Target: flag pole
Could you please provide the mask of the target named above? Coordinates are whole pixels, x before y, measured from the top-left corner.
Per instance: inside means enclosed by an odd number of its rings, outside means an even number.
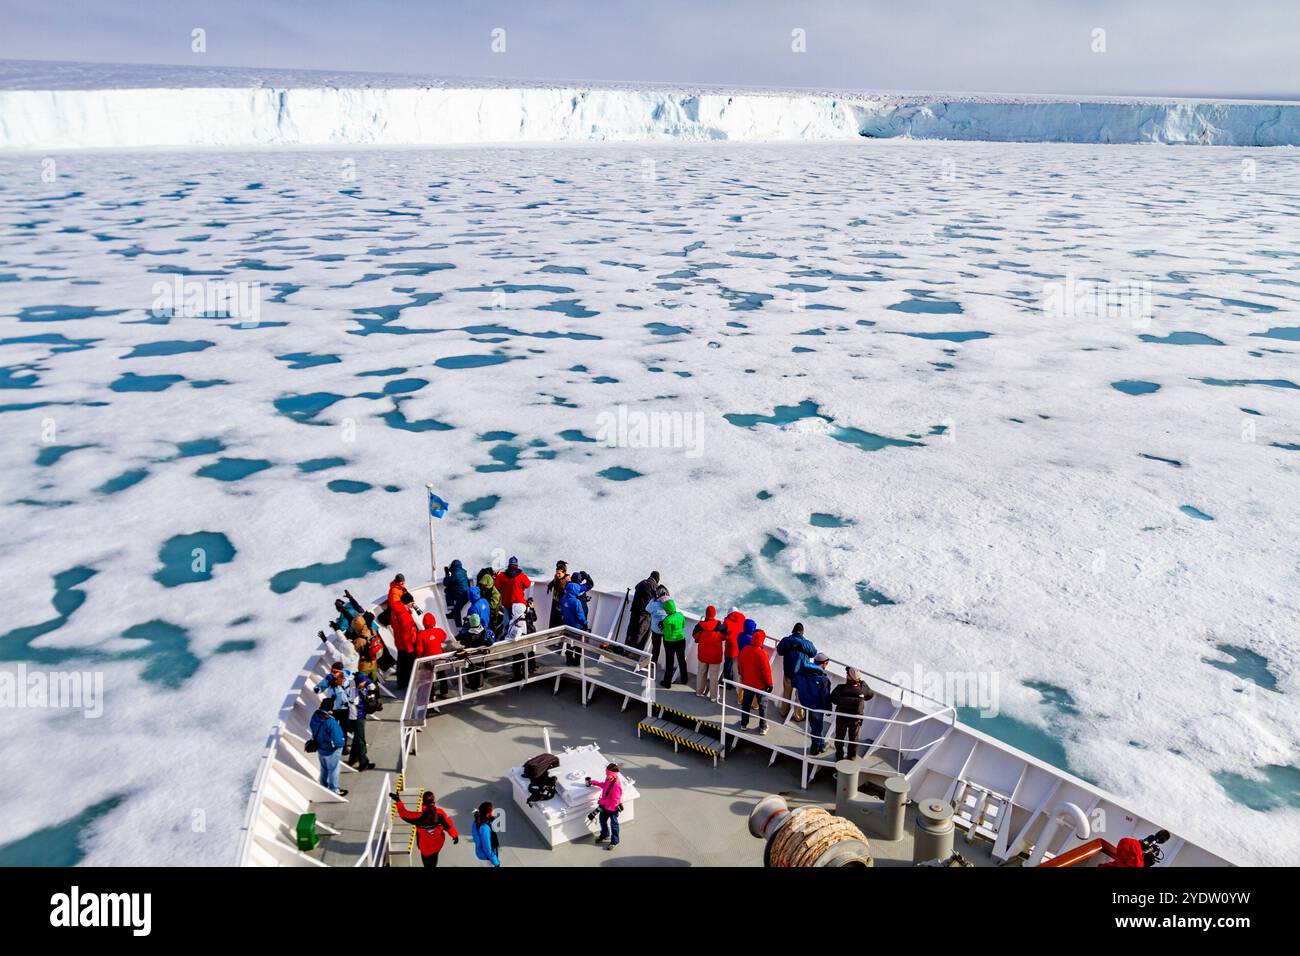
[[[431,580],[432,585],[436,589],[438,582],[434,529],[434,521],[430,499],[433,493],[433,484],[426,484],[426,511],[428,515],[431,571],[432,575]]]

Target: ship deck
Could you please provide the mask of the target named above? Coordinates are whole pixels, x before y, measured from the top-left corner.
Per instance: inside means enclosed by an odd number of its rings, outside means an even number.
[[[476,807],[486,800],[505,811],[507,826],[501,836],[501,865],[554,866],[762,866],[764,844],[747,832],[748,815],[758,799],[780,793],[792,807],[812,803],[834,808],[835,786],[832,769],[824,768],[802,790],[800,761],[780,754],[772,764],[772,748],[741,739],[715,765],[711,757],[649,734],[638,736],[637,723],[646,716],[646,705],[611,687],[595,687],[584,708],[579,680],[568,675],[440,704],[428,716],[405,763],[403,795],[407,807],[416,806],[420,789],[432,789],[462,835],[461,845],[446,844],[439,866],[484,866],[474,855],[468,824]],[[508,770],[544,750],[543,729],[549,730],[552,752],[595,743],[605,758],[618,761],[639,792],[633,820],[623,825],[620,847],[607,853],[592,835],[551,848],[514,804]],[[375,770],[343,774],[342,785],[350,790],[347,803],[313,803],[321,821],[340,832],[326,836],[311,855],[330,865],[353,865],[365,851],[386,775],[395,787],[401,742],[400,702],[393,702],[367,725],[367,744]],[[677,685],[671,691],[657,690],[656,704],[717,721],[718,706]],[[912,865],[911,813],[902,841],[869,840],[875,865]],[[420,865],[418,854],[407,853],[411,827],[395,819],[388,862],[393,866]],[[975,866],[994,864],[984,840],[969,844],[959,833],[956,849]],[[769,737],[776,737],[785,729],[774,723]]]

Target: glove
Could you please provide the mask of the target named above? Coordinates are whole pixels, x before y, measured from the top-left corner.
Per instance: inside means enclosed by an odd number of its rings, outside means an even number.
[[[396,803],[396,802],[400,802],[397,793],[390,793],[389,795],[391,800]]]
[[[459,837],[458,836],[453,838],[453,844],[458,845],[459,841]]]

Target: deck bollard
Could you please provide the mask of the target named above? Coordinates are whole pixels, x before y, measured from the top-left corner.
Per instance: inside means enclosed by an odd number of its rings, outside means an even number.
[[[836,813],[854,822],[872,835],[891,842],[901,840],[905,830],[905,814],[911,785],[902,775],[890,773],[881,783],[886,793],[882,804],[859,792],[861,766],[853,761],[841,760],[836,765],[837,782]]]
[[[913,855],[913,863],[920,863],[936,859],[944,860],[952,856],[954,843],[953,807],[939,799],[922,800],[917,805]]]

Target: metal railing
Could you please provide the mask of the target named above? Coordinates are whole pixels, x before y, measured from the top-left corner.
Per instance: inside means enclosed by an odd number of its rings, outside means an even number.
[[[353,866],[368,866],[375,867],[383,864],[390,834],[391,814],[383,813],[389,802],[389,792],[390,774],[385,773],[382,785],[363,853]]]
[[[942,705],[939,710],[920,714],[909,721],[867,714],[843,715],[833,705],[830,709],[812,708],[796,700],[725,678],[720,681],[721,693],[720,741],[725,751],[727,735],[799,758],[803,766],[803,785],[807,786],[810,763],[828,763],[820,754],[837,744],[855,748],[865,747],[868,753],[877,753],[882,749],[894,752],[894,771],[902,774],[904,760],[922,754],[941,742],[956,722],[956,711],[950,706]],[[746,715],[742,702],[733,705],[730,694],[735,692],[757,695],[765,702],[772,701],[787,713],[783,716],[759,718],[755,710],[748,711],[751,718],[792,731],[799,737],[798,750],[727,723],[728,710]],[[904,731],[932,722],[939,722],[942,728],[933,738],[917,746],[903,746]],[[836,737],[833,732],[840,717],[859,722],[858,734],[853,737]],[[882,730],[869,741],[861,740],[861,723],[882,724]],[[885,739],[890,727],[898,727],[897,743],[890,748]],[[812,728],[812,714],[822,716],[821,734],[814,734]],[[788,714],[798,710],[804,711],[803,719],[790,723]],[[810,744],[819,740],[823,743],[820,750],[812,751]]]

